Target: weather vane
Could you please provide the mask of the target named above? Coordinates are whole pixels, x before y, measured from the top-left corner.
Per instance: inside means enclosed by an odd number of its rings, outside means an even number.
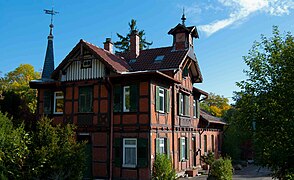
[[[53,16],[59,13],[60,12],[54,11],[54,7],[53,9],[54,5],[52,5],[52,9],[51,10],[45,9],[44,10],[45,14],[47,14],[51,15],[51,22],[49,26],[50,28],[50,35],[49,36],[53,38],[52,34],[52,30],[54,26],[53,23]]]

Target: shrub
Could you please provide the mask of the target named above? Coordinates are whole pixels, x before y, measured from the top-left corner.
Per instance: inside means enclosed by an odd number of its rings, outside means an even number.
[[[214,161],[215,161],[215,157],[213,152],[208,152],[208,154],[206,155],[201,156],[201,160],[208,165],[211,166]]]
[[[232,178],[233,173],[232,170],[232,166],[231,159],[229,158],[219,158],[212,163],[209,176],[211,176],[218,180],[231,180]]]
[[[153,168],[152,179],[155,180],[172,180],[176,179],[176,174],[174,168],[173,170],[171,159],[169,159],[167,155],[163,154],[158,154],[157,153],[156,158],[153,164]]]

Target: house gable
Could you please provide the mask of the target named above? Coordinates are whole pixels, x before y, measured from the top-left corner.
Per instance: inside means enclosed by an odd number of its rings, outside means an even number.
[[[125,60],[105,50],[87,42],[81,39],[80,41],[53,72],[52,77],[57,80],[65,81],[69,81],[84,80],[102,78],[108,75],[113,74],[119,74],[123,72],[127,72],[131,69]]]

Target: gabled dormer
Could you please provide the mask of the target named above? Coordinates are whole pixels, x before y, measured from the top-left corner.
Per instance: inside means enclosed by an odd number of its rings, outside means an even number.
[[[112,74],[120,74],[126,72],[130,70],[129,66],[125,60],[111,53],[110,48],[106,50],[98,47],[94,45],[83,40],[80,41],[52,73],[52,78],[56,80],[66,81],[70,81],[87,80],[94,79],[103,78]],[[105,42],[106,47],[108,42]]]
[[[197,30],[195,26],[186,27],[185,22],[186,18],[184,14],[183,13],[182,19],[182,23],[180,23],[175,27],[171,29],[168,33],[169,34],[173,35],[173,50],[183,50],[191,48],[193,48],[193,38],[199,38],[199,36]]]

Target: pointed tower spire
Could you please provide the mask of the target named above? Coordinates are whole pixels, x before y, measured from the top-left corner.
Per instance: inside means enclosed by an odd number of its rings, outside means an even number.
[[[186,18],[185,13],[185,9],[183,7],[183,12],[181,20],[182,20],[182,25],[186,26],[185,25]]]
[[[49,26],[50,30],[50,32],[47,38],[48,40],[47,48],[45,58],[42,74],[42,78],[43,80],[48,79],[50,79],[51,75],[54,70],[54,60],[53,43],[53,33],[52,35],[54,25],[53,24],[53,16],[59,12],[54,11],[52,6],[52,9],[50,10],[44,10],[45,12],[45,14],[50,14],[51,16],[51,22]]]

